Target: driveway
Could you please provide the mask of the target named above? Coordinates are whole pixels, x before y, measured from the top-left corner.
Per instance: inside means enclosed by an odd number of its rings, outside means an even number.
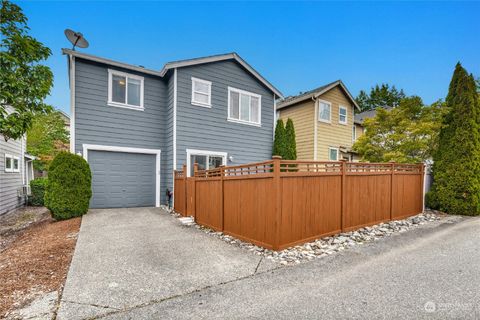
[[[155,209],[95,211],[85,216],[72,266],[68,278],[59,313],[59,319],[90,317],[106,319],[363,319],[480,319],[480,249],[480,218],[446,219],[323,258],[295,266],[278,268],[250,253],[232,247],[195,229],[179,226],[177,220]]]
[[[272,262],[230,245],[195,229],[183,226],[180,222],[169,214],[157,208],[92,210],[83,218],[74,255],[63,293],[57,319],[80,319],[96,317],[121,310],[135,308],[194,292],[200,289],[249,277],[256,273],[277,267]]]

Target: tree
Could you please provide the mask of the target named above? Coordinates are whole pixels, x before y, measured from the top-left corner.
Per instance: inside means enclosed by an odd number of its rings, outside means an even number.
[[[34,114],[49,112],[51,107],[42,102],[50,92],[53,81],[53,75],[50,69],[46,66],[39,64],[39,62],[48,58],[51,54],[51,50],[32,37],[28,35],[27,19],[20,7],[6,0],[1,0],[0,21],[1,40],[0,45],[0,132],[6,141],[10,139],[17,139],[23,136],[31,125]],[[14,110],[7,111],[7,106]]]
[[[375,117],[365,120],[364,124],[365,130],[365,134],[358,138],[358,139],[352,148],[362,156],[362,160],[373,162],[385,162],[392,161],[404,163],[421,162],[431,158],[433,153],[437,146],[438,136],[441,125],[441,119],[446,109],[443,103],[437,102],[429,106],[424,106],[422,100],[418,97],[414,96],[401,100],[398,107],[387,110],[382,108],[378,108]]]
[[[382,84],[379,86],[378,84],[370,90],[370,94],[367,94],[365,91],[361,90],[359,94],[355,99],[360,108],[360,112],[376,109],[376,108],[385,106],[389,106],[393,107],[398,106],[401,100],[406,97],[405,92],[404,94],[403,90],[398,91],[395,86],[390,87],[388,84]]]
[[[285,159],[290,160],[295,160],[297,159],[295,131],[293,122],[289,117],[286,124],[285,135],[286,143],[285,158]]]
[[[37,157],[37,160],[34,161],[34,168],[40,170],[47,170],[50,163],[59,152],[68,150],[69,134],[65,127],[65,124],[62,115],[57,111],[46,114],[40,114],[35,116],[31,127],[27,132],[27,152]]]
[[[282,119],[278,119],[276,124],[274,141],[273,148],[272,156],[273,155],[281,156],[283,159],[285,156],[286,136],[285,127]]]
[[[459,62],[455,68],[450,84],[446,102],[449,111],[443,119],[443,125],[440,133],[438,150],[434,155],[433,173],[434,181],[429,197],[432,203],[436,203],[437,209],[453,214],[480,215],[480,103],[473,76],[468,74]]]

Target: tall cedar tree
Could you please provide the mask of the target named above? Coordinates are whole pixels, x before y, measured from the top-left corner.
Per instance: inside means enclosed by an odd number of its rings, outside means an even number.
[[[297,156],[296,148],[295,131],[293,122],[289,117],[286,124],[286,131],[285,129],[286,139],[286,159],[289,160],[296,160]]]
[[[272,155],[275,156],[275,155],[280,156],[283,158],[285,157],[286,136],[285,127],[282,119],[278,119],[276,125],[274,142]]]
[[[53,75],[49,67],[39,63],[51,56],[51,50],[28,34],[27,18],[23,13],[21,8],[12,2],[5,0],[1,0],[0,17],[0,119],[0,133],[6,141],[10,139],[17,139],[23,136],[31,126],[34,115],[51,111],[51,107],[43,101],[50,92],[53,82]],[[10,107],[14,110],[10,113],[6,107]]]
[[[443,126],[440,133],[438,150],[434,155],[434,163],[433,167],[434,183],[429,197],[438,209],[452,214],[475,215],[480,215],[480,103],[473,77],[458,63],[456,67],[449,87],[449,91],[446,101],[449,111],[443,119]]]

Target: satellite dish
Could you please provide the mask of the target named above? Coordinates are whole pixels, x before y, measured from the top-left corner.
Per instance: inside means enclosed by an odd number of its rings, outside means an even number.
[[[76,32],[70,29],[65,29],[64,33],[67,38],[73,45],[72,51],[73,49],[74,51],[76,46],[77,46],[81,48],[87,48],[89,45],[88,41],[84,38],[83,34],[79,32]]]

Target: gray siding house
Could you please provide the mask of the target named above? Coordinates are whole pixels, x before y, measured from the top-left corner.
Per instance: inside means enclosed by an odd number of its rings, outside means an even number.
[[[167,63],[162,70],[156,71],[71,50],[63,49],[68,58],[71,98],[71,152],[81,154],[89,163],[92,170],[92,208],[156,206],[166,202],[165,189],[173,190],[173,169],[180,170],[185,163],[190,176],[195,162],[202,168],[213,168],[222,165],[232,165],[265,160],[271,158],[275,112],[275,100],[282,97],[281,93],[241,58],[236,53],[232,53]]]
[[[26,137],[16,140],[11,140],[5,141],[4,137],[0,133],[0,215],[8,212],[25,204],[25,197],[18,195],[18,190],[29,183],[33,177],[33,166],[32,161],[34,157],[30,156],[25,153],[26,147]]]

